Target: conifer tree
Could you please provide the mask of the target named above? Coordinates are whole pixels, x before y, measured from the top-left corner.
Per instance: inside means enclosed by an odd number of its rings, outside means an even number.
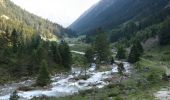
[[[54,61],[58,64],[62,64],[62,61],[61,56],[59,50],[59,48],[57,42],[52,42],[51,44],[51,48],[52,54]]]
[[[100,61],[108,62],[109,61],[110,53],[110,43],[108,39],[107,34],[103,32],[99,32],[101,33],[96,37],[94,44],[94,48],[96,52],[98,57],[97,57],[99,61],[100,64],[102,62]]]
[[[62,61],[62,65],[66,68],[70,69],[72,60],[72,57],[69,46],[68,45],[65,41],[62,41],[59,46],[59,50],[61,57]]]
[[[144,50],[139,40],[136,40],[133,45],[130,52],[128,59],[129,62],[132,63],[137,63],[135,62],[139,61],[141,55],[143,54]]]
[[[94,51],[92,47],[90,47],[86,49],[84,57],[86,58],[87,63],[92,63],[94,58]]]
[[[126,57],[126,53],[125,55],[126,52],[124,48],[122,47],[124,46],[120,46],[119,45],[118,50],[116,57],[118,59],[125,59]]]
[[[159,34],[160,41],[161,46],[162,45],[166,45],[170,44],[170,27],[169,29],[170,25],[170,17],[168,17],[167,20],[164,21],[161,25],[160,36]]]
[[[50,82],[50,77],[47,67],[47,63],[44,59],[41,64],[40,71],[39,69],[39,74],[36,81],[36,85],[39,86],[43,87],[44,86],[48,85]]]
[[[136,42],[136,47],[140,55],[142,55],[144,51],[143,47],[140,42],[141,41],[137,40],[136,40],[135,44]]]
[[[15,28],[12,32],[11,37],[12,44],[13,48],[13,52],[16,53],[17,52],[18,44],[18,34]]]
[[[128,59],[129,62],[132,63],[137,63],[135,62],[139,61],[140,54],[138,50],[136,45],[134,44],[131,49]]]
[[[36,52],[38,54],[36,54],[38,62],[40,62],[44,59],[47,59],[47,54],[48,56],[47,52],[48,53],[45,47],[43,47],[43,44],[40,44],[37,49]]]

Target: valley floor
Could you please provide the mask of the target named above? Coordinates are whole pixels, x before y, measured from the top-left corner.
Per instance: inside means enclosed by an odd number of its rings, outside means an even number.
[[[168,74],[170,68],[169,64],[170,58],[169,46],[165,47],[158,47],[146,52],[145,53],[139,62],[132,67],[129,63],[125,62],[124,63],[125,68],[127,73],[121,82],[121,84],[119,84],[120,77],[117,73],[117,66],[113,65],[105,69],[102,68],[95,70],[97,65],[93,64],[87,71],[87,78],[84,78],[85,72],[84,74],[84,69],[80,68],[72,68],[72,71],[70,73],[57,75],[52,77],[51,80],[53,81],[52,84],[44,89],[38,88],[26,91],[19,91],[18,94],[21,98],[21,100],[31,99],[36,100],[46,99],[49,100],[156,100],[169,100],[170,96],[170,88],[169,90],[170,85],[169,81],[165,81],[159,78],[164,72]],[[30,80],[17,83],[7,84],[0,87],[0,100],[8,100],[11,92],[20,86],[31,86],[34,82],[34,80]],[[84,54],[83,52],[73,51],[71,52],[80,55]],[[39,98],[34,98],[34,96],[37,97]]]
[[[54,82],[52,82],[50,87],[46,89],[42,89],[42,88],[33,90],[23,91],[18,91],[18,96],[19,94],[20,98],[24,100],[31,99],[34,97],[44,96],[51,97],[57,97],[69,95],[72,95],[79,92],[80,91],[87,90],[95,88],[102,88],[107,85],[109,85],[108,79],[113,78],[112,76],[114,76],[111,74],[117,73],[117,65],[115,65],[115,64],[111,66],[111,69],[112,70],[99,72],[100,71],[95,71],[96,67],[94,63],[87,71],[86,73],[89,78],[86,79],[86,80],[79,78],[81,79],[76,79],[80,77],[80,76],[84,76],[84,74],[85,74],[83,69],[76,68],[72,68],[71,74],[67,75],[57,75],[52,77],[51,80]],[[33,85],[34,81],[32,80],[22,82],[9,84],[2,86],[1,86],[0,90],[2,90],[1,93],[0,100],[8,100],[10,96],[10,92],[11,92],[20,87],[22,86],[20,85],[32,87],[31,86],[32,83]],[[128,74],[131,68],[130,64],[126,62],[124,62],[124,65],[126,69],[126,71]],[[30,83],[30,84],[27,83],[31,82]],[[115,76],[114,78],[116,78]]]
[[[170,98],[170,91],[169,86],[170,88],[170,83],[169,81],[165,81],[159,78],[158,76],[162,76],[163,73],[169,74],[170,65],[169,60],[170,62],[170,51],[169,53],[170,46],[167,46],[163,47],[159,47],[153,48],[145,53],[141,59],[141,61],[137,63],[132,71],[132,74],[130,78],[124,79],[121,84],[123,85],[121,86],[117,85],[119,84],[114,83],[104,87],[105,88],[98,89],[94,89],[83,91],[78,94],[73,95],[64,97],[56,98],[50,97],[52,98],[48,98],[48,100],[93,100],[169,100]],[[156,73],[155,77],[151,77],[151,81],[150,82],[146,81],[147,77],[154,73]],[[41,98],[35,98],[32,100],[41,100]]]

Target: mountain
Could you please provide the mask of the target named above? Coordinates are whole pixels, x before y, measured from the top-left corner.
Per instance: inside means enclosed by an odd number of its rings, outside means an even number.
[[[0,17],[1,21],[3,19],[4,21],[4,19],[9,22],[9,20],[15,23],[19,23],[23,25],[21,26],[32,28],[34,30],[35,30],[44,35],[47,37],[54,35],[58,37],[61,37],[67,34],[66,33],[67,30],[60,25],[49,21],[35,15],[24,10],[9,0],[0,0]],[[17,28],[16,26],[15,28]]]
[[[169,2],[170,0],[102,0],[93,6],[88,10],[72,24],[68,27],[80,33],[87,33],[90,31],[100,27],[106,30],[109,30],[119,26],[123,24],[124,23],[131,21],[138,22],[140,22],[152,17],[153,16],[155,17],[158,13],[162,12],[168,8],[169,6]]]
[[[50,72],[55,71],[59,71],[55,69],[62,69],[67,63],[67,67],[70,66],[70,59],[71,53],[70,55],[69,47],[65,41],[59,42],[56,41],[60,40],[63,36],[67,35],[67,32],[73,34],[74,32],[69,29],[66,29],[59,25],[51,22],[28,12],[22,9],[9,0],[0,0],[0,77],[0,84],[3,84],[4,82],[8,82],[11,80],[17,80],[23,77],[30,76],[35,76],[39,75],[37,73],[41,67],[43,65],[40,63],[44,61],[47,62],[47,65]],[[5,77],[8,76],[10,77]]]

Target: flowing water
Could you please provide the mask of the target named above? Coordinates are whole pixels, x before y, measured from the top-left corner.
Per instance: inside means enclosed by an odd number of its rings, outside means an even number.
[[[84,76],[84,73],[81,68],[72,68],[71,73],[68,75],[59,75],[53,76],[51,77],[52,83],[51,83],[49,88],[45,89],[39,89],[27,91],[18,91],[18,95],[20,96],[20,100],[28,100],[34,97],[46,96],[51,97],[58,97],[62,96],[71,95],[79,92],[80,91],[90,89],[95,87],[96,88],[101,88],[109,84],[109,82],[104,79],[106,79],[111,78],[113,73],[117,73],[118,72],[116,63],[112,65],[112,69],[108,71],[101,71],[103,72],[96,71],[96,65],[94,64],[93,63],[89,69],[87,69],[86,74],[90,77],[86,80],[81,79],[79,80],[75,80],[74,78],[78,76],[83,74]],[[0,86],[0,100],[9,100],[11,93],[21,86],[30,86],[36,81],[32,80],[27,80],[25,81],[16,83],[6,84],[2,86]],[[131,66],[128,62],[123,62],[126,70],[126,72],[130,72]]]

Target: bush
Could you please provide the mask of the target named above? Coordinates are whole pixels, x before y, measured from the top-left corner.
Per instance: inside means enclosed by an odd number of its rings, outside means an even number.
[[[160,81],[161,78],[160,77],[158,73],[153,72],[149,74],[147,78],[148,81],[152,84]]]
[[[125,100],[123,99],[122,98],[118,96],[113,99],[114,100]]]
[[[90,90],[80,91],[79,93],[80,95],[85,96],[86,94],[90,94],[94,92],[94,89],[88,89]]]
[[[113,88],[114,88],[118,86],[117,84],[110,84],[106,87],[110,89]]]
[[[17,91],[14,91],[10,97],[10,99],[8,100],[19,100],[19,95],[18,97]]]
[[[119,95],[119,93],[110,93],[109,92],[108,97],[114,97]]]
[[[153,55],[148,55],[150,54],[144,56],[144,57],[149,59],[153,58]]]
[[[18,90],[21,91],[27,91],[34,90],[30,87],[24,86],[23,87],[19,87]]]

